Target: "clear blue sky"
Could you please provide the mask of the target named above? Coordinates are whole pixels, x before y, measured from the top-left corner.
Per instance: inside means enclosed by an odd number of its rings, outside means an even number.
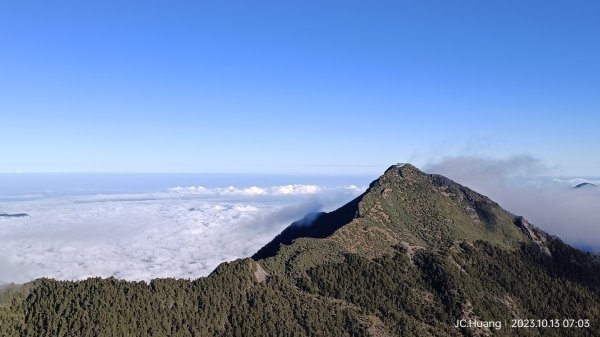
[[[0,6],[0,172],[217,172],[372,173],[400,160],[422,163],[443,155],[476,154],[491,156],[530,154],[560,168],[562,174],[591,175],[600,173],[600,3],[591,1],[290,1],[3,1]]]

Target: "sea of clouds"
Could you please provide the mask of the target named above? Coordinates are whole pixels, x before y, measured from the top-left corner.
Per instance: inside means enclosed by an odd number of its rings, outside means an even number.
[[[0,217],[0,283],[14,282],[20,283],[43,277],[65,280],[74,280],[98,276],[134,280],[149,280],[153,278],[169,277],[194,279],[208,274],[220,263],[251,255],[292,222],[311,212],[333,209],[359,195],[366,188],[353,185],[326,187],[308,184],[289,184],[273,186],[225,187],[178,186],[155,192],[58,196],[35,198],[14,198],[0,202],[0,213],[28,213],[28,217]]]

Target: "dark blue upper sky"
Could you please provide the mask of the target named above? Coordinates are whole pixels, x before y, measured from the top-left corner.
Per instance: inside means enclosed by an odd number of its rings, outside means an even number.
[[[530,154],[559,169],[559,174],[594,175],[600,172],[600,19],[600,3],[591,1],[502,1],[125,1],[7,1],[0,3],[0,152],[0,171],[87,172],[211,172],[374,173],[399,160],[421,163],[446,155],[473,154],[492,156]]]

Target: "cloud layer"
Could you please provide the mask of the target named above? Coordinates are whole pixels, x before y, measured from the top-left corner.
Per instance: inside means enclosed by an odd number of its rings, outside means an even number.
[[[276,196],[285,195],[305,195],[316,194],[322,192],[322,188],[315,185],[291,184],[287,185],[273,186],[269,188],[265,188],[254,186],[243,188],[237,188],[233,186],[230,186],[226,188],[206,188],[202,186],[177,187],[169,189],[169,192],[184,194],[216,195],[223,196],[263,196],[272,195]]]
[[[425,171],[441,174],[490,197],[506,209],[518,215],[522,215],[551,234],[559,236],[567,242],[591,250],[600,251],[600,188],[573,189],[574,185],[588,180],[579,178],[565,179],[538,178],[548,174],[548,169],[536,158],[529,156],[515,156],[503,159],[468,156],[447,157],[443,160],[425,165]]]
[[[60,279],[80,279],[94,276],[115,277],[130,280],[147,280],[159,277],[194,278],[206,275],[222,262],[251,255],[270,240],[286,226],[310,212],[334,208],[358,195],[363,189],[356,187],[325,188],[313,185],[284,185],[271,187],[225,188],[179,187],[156,193],[79,196],[1,203],[2,210],[9,213],[26,212],[31,216],[22,218],[0,218],[0,282],[25,282],[42,276]]]

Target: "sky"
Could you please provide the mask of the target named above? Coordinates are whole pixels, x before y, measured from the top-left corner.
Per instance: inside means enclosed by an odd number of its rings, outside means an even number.
[[[587,1],[107,1],[4,1],[0,3],[0,154],[0,172],[219,172],[321,174],[377,174],[393,163],[410,161],[418,165],[447,156],[476,155],[504,157],[521,154],[533,154],[561,175],[599,175],[600,156],[595,155],[600,144],[600,3]]]

